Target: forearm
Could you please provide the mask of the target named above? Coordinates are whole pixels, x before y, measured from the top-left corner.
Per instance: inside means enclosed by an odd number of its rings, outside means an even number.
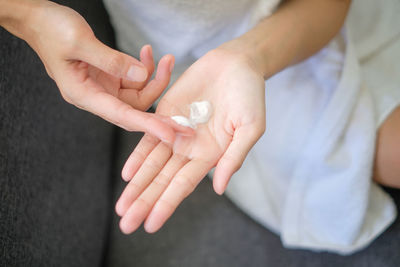
[[[29,23],[32,12],[36,7],[38,7],[43,0],[0,0],[0,26],[4,28],[11,33],[24,40],[24,36],[27,32],[27,26]]]
[[[265,78],[269,78],[281,70],[293,64],[297,63],[314,54],[326,45],[338,32],[343,24],[351,0],[288,0],[283,3],[274,14],[260,22],[260,23],[248,32],[240,37],[222,45],[222,48],[233,50],[246,56],[254,63],[257,69]]]

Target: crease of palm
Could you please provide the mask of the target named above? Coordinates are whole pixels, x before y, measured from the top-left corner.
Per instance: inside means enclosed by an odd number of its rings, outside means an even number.
[[[196,134],[193,136],[188,137],[188,136],[177,135],[173,148],[173,153],[186,157],[190,160],[193,159],[201,161],[211,168],[214,167],[227,148],[232,139],[232,135],[228,133],[223,125],[219,124],[218,120],[224,121],[221,117],[225,116],[217,113],[221,110],[219,110],[213,106],[213,113],[210,119],[207,123],[197,125],[196,130]],[[209,100],[198,96],[190,98],[186,95],[177,101],[173,101],[166,96],[162,100],[163,103],[157,109],[156,113],[167,116],[173,116],[178,115],[188,117],[189,113],[189,106],[191,102]]]

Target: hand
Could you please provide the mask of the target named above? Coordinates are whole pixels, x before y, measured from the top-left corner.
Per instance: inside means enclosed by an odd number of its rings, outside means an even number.
[[[194,136],[185,136],[177,135],[173,149],[146,134],[127,161],[122,172],[123,179],[129,182],[116,205],[116,212],[121,216],[120,227],[124,233],[130,233],[136,230],[145,219],[144,227],[146,231],[151,233],[157,231],[172,214],[178,205],[194,190],[197,185],[210,170],[216,166],[213,182],[214,190],[219,194],[223,193],[230,178],[240,167],[249,151],[263,133],[265,129],[265,86],[263,77],[248,59],[230,51],[220,48],[210,52],[196,62],[185,72],[160,101],[156,113],[167,116],[178,115],[188,116],[190,102],[206,100],[211,102],[214,109],[211,119],[205,124],[198,125]]]
[[[20,34],[38,54],[44,64],[48,74],[56,83],[64,99],[68,102],[80,108],[96,114],[104,119],[129,131],[143,131],[149,133],[165,142],[173,143],[175,136],[175,130],[189,132],[184,127],[180,127],[168,119],[145,112],[167,86],[174,63],[173,55],[166,55],[160,60],[155,78],[149,81],[155,67],[150,46],[144,46],[140,53],[141,62],[132,57],[112,49],[97,40],[90,27],[82,17],[72,9],[47,1],[30,1],[36,5],[32,9],[25,25],[29,25]]]

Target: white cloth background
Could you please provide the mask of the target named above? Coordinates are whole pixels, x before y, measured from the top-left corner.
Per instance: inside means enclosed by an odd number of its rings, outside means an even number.
[[[227,190],[227,194],[237,205],[258,222],[279,234],[285,246],[330,251],[346,254],[356,251],[367,245],[391,224],[395,218],[396,212],[393,202],[372,180],[372,162],[374,154],[376,131],[382,121],[400,103],[400,66],[395,59],[400,59],[400,1],[353,0],[352,8],[343,31],[317,54],[302,63],[284,70],[266,82],[267,122],[267,131],[250,153],[240,171],[235,174]],[[122,50],[134,54],[143,45],[149,43],[153,45],[156,58],[169,52],[176,56],[175,78],[181,74],[194,60],[218,45],[247,31],[260,19],[271,14],[279,1],[269,0],[212,1],[156,0],[143,1],[135,0],[104,0],[116,31],[118,45]]]
[[[251,152],[241,170],[236,174],[228,188],[228,194],[234,202],[259,222],[280,234],[283,244],[288,247],[331,251],[343,254],[352,253],[365,247],[392,223],[396,216],[396,210],[391,199],[379,186],[372,182],[372,171],[376,131],[385,118],[400,102],[400,38],[399,1],[372,1],[355,0],[342,33],[320,52],[305,62],[282,72],[266,82],[267,120],[267,131]]]

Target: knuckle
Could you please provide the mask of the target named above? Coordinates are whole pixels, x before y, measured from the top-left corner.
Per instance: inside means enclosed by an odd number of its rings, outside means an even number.
[[[148,157],[143,164],[153,170],[156,170],[161,169],[162,165],[156,160],[150,157]]]
[[[177,205],[175,205],[168,200],[163,198],[160,198],[158,201],[159,203],[165,207],[167,207],[167,208],[171,210],[169,211],[173,211],[175,210]]]
[[[232,168],[235,171],[239,170],[241,167],[243,163],[243,162],[239,160],[235,157],[230,154],[226,154],[225,156],[224,154],[223,160],[228,163]]]
[[[140,192],[142,188],[143,187],[134,180],[136,179],[132,179],[129,183],[127,187],[129,188],[129,192],[132,194],[134,194],[136,192]]]
[[[163,173],[159,173],[153,181],[153,183],[161,187],[166,187],[169,183],[169,176],[167,176],[167,175]]]
[[[76,51],[80,46],[82,42],[82,36],[83,34],[77,29],[73,27],[69,27],[68,30],[65,31],[64,36],[64,46],[63,46],[66,53],[71,53]]]
[[[148,134],[145,134],[143,137],[143,141],[148,143],[152,145],[155,145],[159,143],[159,140],[156,138]]]
[[[116,54],[111,57],[106,64],[106,69],[107,67],[108,71],[117,76],[120,76],[121,74],[120,68],[123,67],[124,59],[122,55]]]
[[[174,180],[173,181],[182,191],[183,192],[185,197],[192,193],[194,189],[196,186],[191,180],[184,176],[176,176]]]
[[[82,46],[83,42],[92,42],[95,38],[95,36],[89,25],[83,20],[85,24],[82,24],[82,20],[78,19],[68,21],[67,23],[69,24],[65,27],[65,30],[63,34],[64,42],[64,48],[73,52]],[[84,25],[84,27],[81,26]]]
[[[135,150],[132,154],[132,159],[136,162],[144,162],[145,158],[146,160],[146,155],[141,151],[138,149],[139,150]]]
[[[136,201],[138,204],[142,204],[144,206],[148,209],[150,209],[152,206],[152,204],[147,200],[142,197],[140,197],[136,199]]]

